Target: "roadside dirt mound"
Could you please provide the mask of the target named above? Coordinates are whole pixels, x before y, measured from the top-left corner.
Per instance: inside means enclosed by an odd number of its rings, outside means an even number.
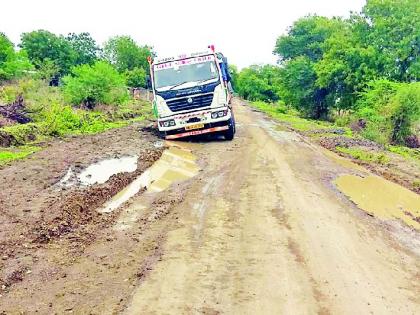
[[[338,146],[347,148],[356,146],[360,146],[375,149],[383,149],[383,146],[370,140],[362,139],[349,138],[344,136],[337,136],[333,137],[324,137],[320,139],[319,143],[324,147],[328,149],[334,149]]]
[[[0,147],[8,147],[14,144],[15,144],[16,141],[14,137],[11,135],[1,130],[0,131]]]
[[[0,105],[0,115],[12,121],[14,121],[18,123],[23,124],[27,123],[31,121],[30,117],[28,115],[27,109],[25,105],[23,96],[22,95],[18,95],[16,99],[13,103],[6,105]]]

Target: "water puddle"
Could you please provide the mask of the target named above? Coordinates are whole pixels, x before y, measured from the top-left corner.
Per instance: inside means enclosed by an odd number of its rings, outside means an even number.
[[[111,176],[117,174],[127,172],[134,172],[137,168],[137,162],[138,156],[134,155],[135,156],[128,156],[116,158],[111,158],[102,160],[96,163],[90,165],[86,168],[79,172],[76,172],[74,168],[70,167],[66,174],[60,181],[58,184],[61,187],[69,187],[77,185],[86,186],[105,183]]]
[[[168,188],[172,183],[189,179],[196,175],[200,170],[196,162],[196,157],[188,150],[179,148],[171,145],[167,150],[164,151],[160,159],[154,163],[151,167],[144,172],[130,184],[122,190],[106,203],[100,212],[105,213],[111,212],[116,209],[135,195],[141,190],[145,189],[149,192],[159,192]]]
[[[335,185],[361,209],[376,217],[383,219],[400,219],[408,225],[418,230],[420,229],[420,196],[409,190],[403,187],[377,176],[371,176],[361,177],[353,175],[342,175],[335,180]]]

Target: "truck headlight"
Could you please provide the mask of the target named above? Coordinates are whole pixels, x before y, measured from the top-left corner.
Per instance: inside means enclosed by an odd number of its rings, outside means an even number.
[[[156,99],[157,111],[158,109],[159,116],[164,116],[172,114],[168,107],[165,101],[161,96],[157,95],[156,94]]]
[[[175,126],[175,120],[171,119],[172,120],[160,121],[159,123],[161,127],[166,127]]]
[[[220,84],[215,88],[214,93],[213,101],[212,105],[215,107],[226,104],[227,102],[226,92],[222,85]]]
[[[211,114],[211,118],[214,119],[220,118],[226,116],[228,112],[227,110],[223,110],[221,111],[214,112]]]

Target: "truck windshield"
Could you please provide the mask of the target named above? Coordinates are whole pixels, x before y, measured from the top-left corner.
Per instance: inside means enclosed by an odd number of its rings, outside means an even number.
[[[154,81],[156,89],[163,88],[174,88],[191,82],[198,84],[201,82],[212,80],[218,78],[218,71],[214,60],[209,60],[206,58],[202,58],[203,62],[190,61],[189,63],[183,64],[177,61],[164,64],[155,65],[154,70]]]

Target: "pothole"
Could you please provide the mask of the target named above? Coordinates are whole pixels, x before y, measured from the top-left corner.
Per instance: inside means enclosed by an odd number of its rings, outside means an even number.
[[[335,181],[336,187],[341,191],[360,208],[370,214],[381,219],[400,219],[408,225],[418,230],[420,229],[420,197],[413,192],[401,186],[377,176],[369,176],[363,177],[352,175],[343,175],[338,177]]]
[[[134,155],[132,156],[126,156],[122,157],[105,159],[90,165],[80,171],[76,171],[76,167],[70,167],[64,177],[56,184],[60,187],[85,186],[104,183],[113,175],[127,172],[129,173],[134,172],[137,168],[137,162],[138,156]]]
[[[135,195],[141,190],[145,188],[147,192],[159,192],[168,188],[172,183],[186,180],[193,177],[198,173],[200,169],[196,163],[196,156],[191,153],[191,151],[172,146],[165,150],[159,160],[157,161],[148,169],[126,187],[108,201],[99,211],[102,213],[107,213],[111,212],[119,207]]]

